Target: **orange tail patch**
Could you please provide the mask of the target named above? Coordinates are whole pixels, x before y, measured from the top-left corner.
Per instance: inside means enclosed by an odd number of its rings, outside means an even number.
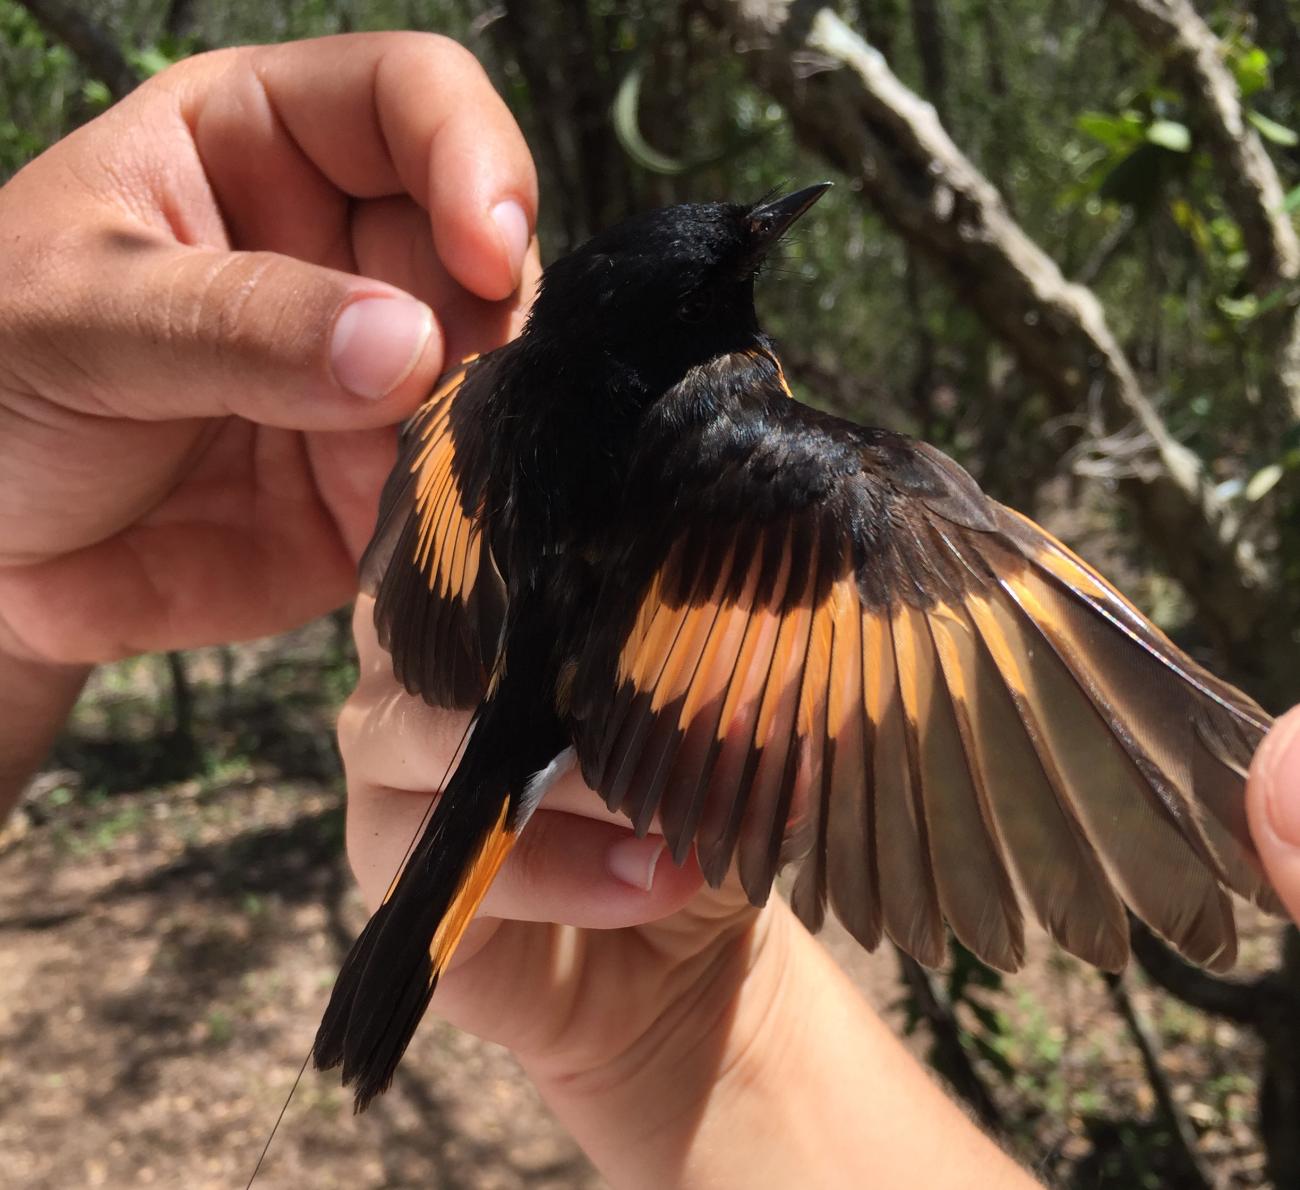
[[[464,934],[518,836],[506,826],[509,804],[507,799],[502,804],[496,823],[483,837],[459,884],[447,910],[436,930],[430,945],[433,980],[438,979],[449,963]]]

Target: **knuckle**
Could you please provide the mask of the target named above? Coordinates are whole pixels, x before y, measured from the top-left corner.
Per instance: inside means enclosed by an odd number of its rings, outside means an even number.
[[[208,337],[223,344],[237,342],[253,329],[249,313],[259,287],[267,283],[275,270],[275,258],[266,252],[222,254],[208,267],[196,295],[195,313]]]
[[[231,253],[205,253],[181,259],[166,287],[164,333],[175,350],[199,345],[211,359],[214,368],[225,371],[246,369],[250,365],[267,364],[306,354],[297,329],[312,297],[292,280],[293,265],[283,257],[269,252],[239,252]]]
[[[487,76],[475,55],[457,41],[439,33],[414,32],[386,34],[392,40],[384,55],[393,59],[395,65],[430,74],[434,77],[450,76],[456,80],[456,85],[463,84],[466,77],[482,76],[485,81]]]
[[[204,51],[184,58],[169,65],[148,79],[139,90],[171,90],[197,79],[209,78],[228,69],[254,51],[257,47],[231,47]]]

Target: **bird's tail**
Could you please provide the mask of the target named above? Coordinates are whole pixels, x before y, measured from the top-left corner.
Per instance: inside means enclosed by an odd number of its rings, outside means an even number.
[[[354,1085],[356,1111],[363,1111],[374,1096],[386,1090],[442,974],[516,837],[508,779],[502,769],[472,745],[449,782],[414,851],[350,951],[338,977],[314,1043],[313,1060],[320,1070],[342,1065],[343,1084]]]

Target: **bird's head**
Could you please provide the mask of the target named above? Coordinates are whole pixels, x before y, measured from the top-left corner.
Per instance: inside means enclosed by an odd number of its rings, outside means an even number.
[[[661,389],[675,382],[692,366],[724,353],[751,347],[760,333],[753,303],[753,281],[765,259],[793,223],[823,195],[831,183],[820,183],[789,195],[751,205],[732,203],[680,204],[636,216],[600,233],[544,271],[526,333],[535,340],[580,352],[585,359],[602,360],[636,376],[647,389]]]

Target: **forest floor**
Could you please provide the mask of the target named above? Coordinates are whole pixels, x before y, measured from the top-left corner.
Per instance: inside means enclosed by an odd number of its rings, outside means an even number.
[[[66,1190],[73,1186],[243,1187],[308,1048],[337,966],[363,916],[342,855],[342,783],[332,743],[331,718],[352,677],[345,632],[335,618],[261,645],[189,655],[194,731],[177,737],[166,669],[156,658],[100,671],[55,759],[0,838],[0,1184],[31,1190]],[[604,1185],[505,1053],[429,1017],[389,1093],[363,1117],[354,1117],[334,1075],[305,1074],[257,1181],[264,1190],[308,1187],[575,1190]],[[973,996],[980,1008],[959,1008],[970,1050],[1004,1117],[1011,1149],[1053,1184],[1083,1187],[1180,1186],[1137,1048],[1100,978],[1038,936],[1027,970]],[[1130,973],[1124,985],[1159,1039],[1173,1094],[1197,1134],[1197,1150],[1217,1187],[1266,1186],[1255,1130],[1259,1046],[1250,1033],[1191,1011]],[[903,1032],[908,1019],[905,989],[889,947],[869,957],[831,925],[826,942],[873,1004]],[[1277,926],[1243,912],[1243,974],[1266,970],[1277,961]],[[906,1037],[918,1055],[929,1049],[926,1024]]]

